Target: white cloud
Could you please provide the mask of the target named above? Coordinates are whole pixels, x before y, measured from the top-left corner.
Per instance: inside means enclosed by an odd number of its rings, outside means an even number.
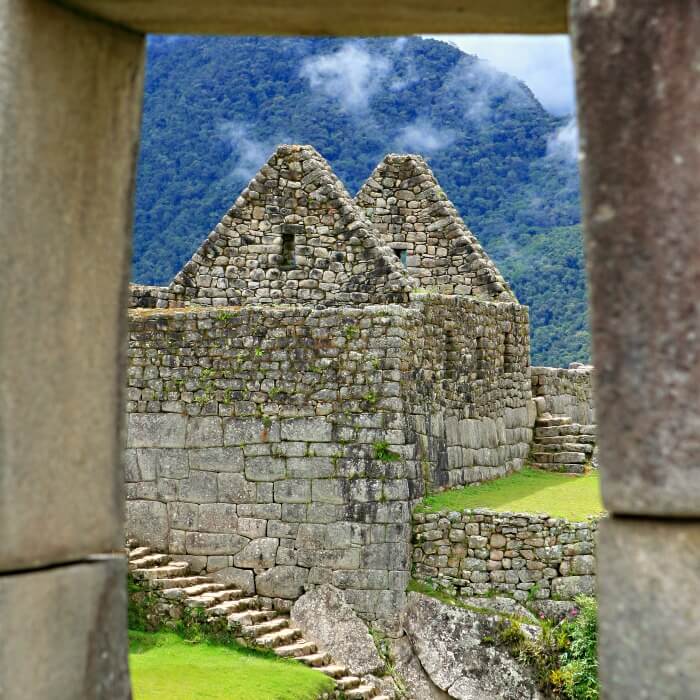
[[[236,158],[236,163],[230,174],[234,179],[249,181],[267,161],[274,149],[277,143],[284,142],[284,139],[272,141],[261,141],[249,136],[250,127],[243,122],[231,121],[219,124],[219,131],[221,136],[230,146]]]
[[[339,50],[333,53],[307,57],[302,64],[300,75],[308,80],[311,88],[338,101],[342,109],[347,112],[363,112],[367,110],[371,97],[378,91],[385,87],[385,80],[391,69],[391,62],[383,56],[372,55],[359,42],[345,43]]]
[[[537,36],[505,35],[438,35],[431,38],[449,42],[455,45],[464,52],[476,55],[488,61],[496,68],[512,75],[524,81],[547,110],[558,115],[574,114],[575,105],[573,67],[570,52],[570,41],[567,35]]]
[[[437,128],[424,119],[417,119],[416,121],[402,128],[396,139],[396,146],[399,151],[409,152],[413,152],[421,154],[430,154],[443,149],[450,145],[454,138],[451,131]]]
[[[574,116],[569,121],[557,130],[548,138],[546,157],[560,160],[576,162],[578,157],[578,126]]]
[[[477,125],[489,121],[492,117],[494,102],[498,102],[497,110],[504,106],[512,108],[522,104],[527,104],[529,97],[523,87],[514,77],[494,68],[489,62],[464,56],[446,77],[443,87],[455,102],[463,106],[465,118]]]

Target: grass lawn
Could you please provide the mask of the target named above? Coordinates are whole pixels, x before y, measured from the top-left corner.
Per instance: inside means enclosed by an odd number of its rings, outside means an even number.
[[[581,476],[549,472],[528,468],[507,477],[472,486],[449,490],[426,497],[418,510],[425,512],[437,512],[443,510],[460,511],[467,508],[488,508],[499,511],[544,513],[574,521],[581,521],[604,512],[600,496],[598,471]]]
[[[129,661],[135,700],[314,700],[320,693],[332,691],[332,679],[297,662],[280,659],[274,656],[238,647],[189,642],[172,633],[149,633],[129,631],[130,650]]]

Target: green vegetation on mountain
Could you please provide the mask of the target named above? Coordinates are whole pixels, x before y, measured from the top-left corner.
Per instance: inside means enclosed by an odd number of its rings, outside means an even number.
[[[141,283],[166,284],[235,200],[241,190],[279,142],[311,143],[324,155],[351,192],[356,191],[387,151],[416,152],[425,155],[447,194],[513,286],[521,302],[530,305],[533,334],[532,363],[562,365],[590,359],[581,237],[578,177],[567,120],[547,113],[524,84],[443,42],[418,38],[349,40],[334,39],[239,37],[154,37],[149,40],[141,151],[137,178],[133,279]]]

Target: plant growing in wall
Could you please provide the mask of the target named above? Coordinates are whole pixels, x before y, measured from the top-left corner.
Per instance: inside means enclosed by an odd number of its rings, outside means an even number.
[[[384,462],[394,462],[400,460],[401,456],[397,453],[391,450],[388,442],[383,440],[373,442],[374,459]]]

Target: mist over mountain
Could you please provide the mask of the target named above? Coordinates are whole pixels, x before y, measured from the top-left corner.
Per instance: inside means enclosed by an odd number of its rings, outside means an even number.
[[[149,39],[142,135],[136,194],[133,279],[141,283],[166,284],[223,215],[279,142],[312,144],[327,159],[353,195],[387,152],[417,152],[427,159],[445,191],[513,287],[521,302],[530,305],[533,364],[557,364],[589,359],[589,337],[586,310],[575,127],[568,120],[546,112],[525,84],[442,41],[415,37],[348,40],[322,38],[206,37],[153,37]]]

